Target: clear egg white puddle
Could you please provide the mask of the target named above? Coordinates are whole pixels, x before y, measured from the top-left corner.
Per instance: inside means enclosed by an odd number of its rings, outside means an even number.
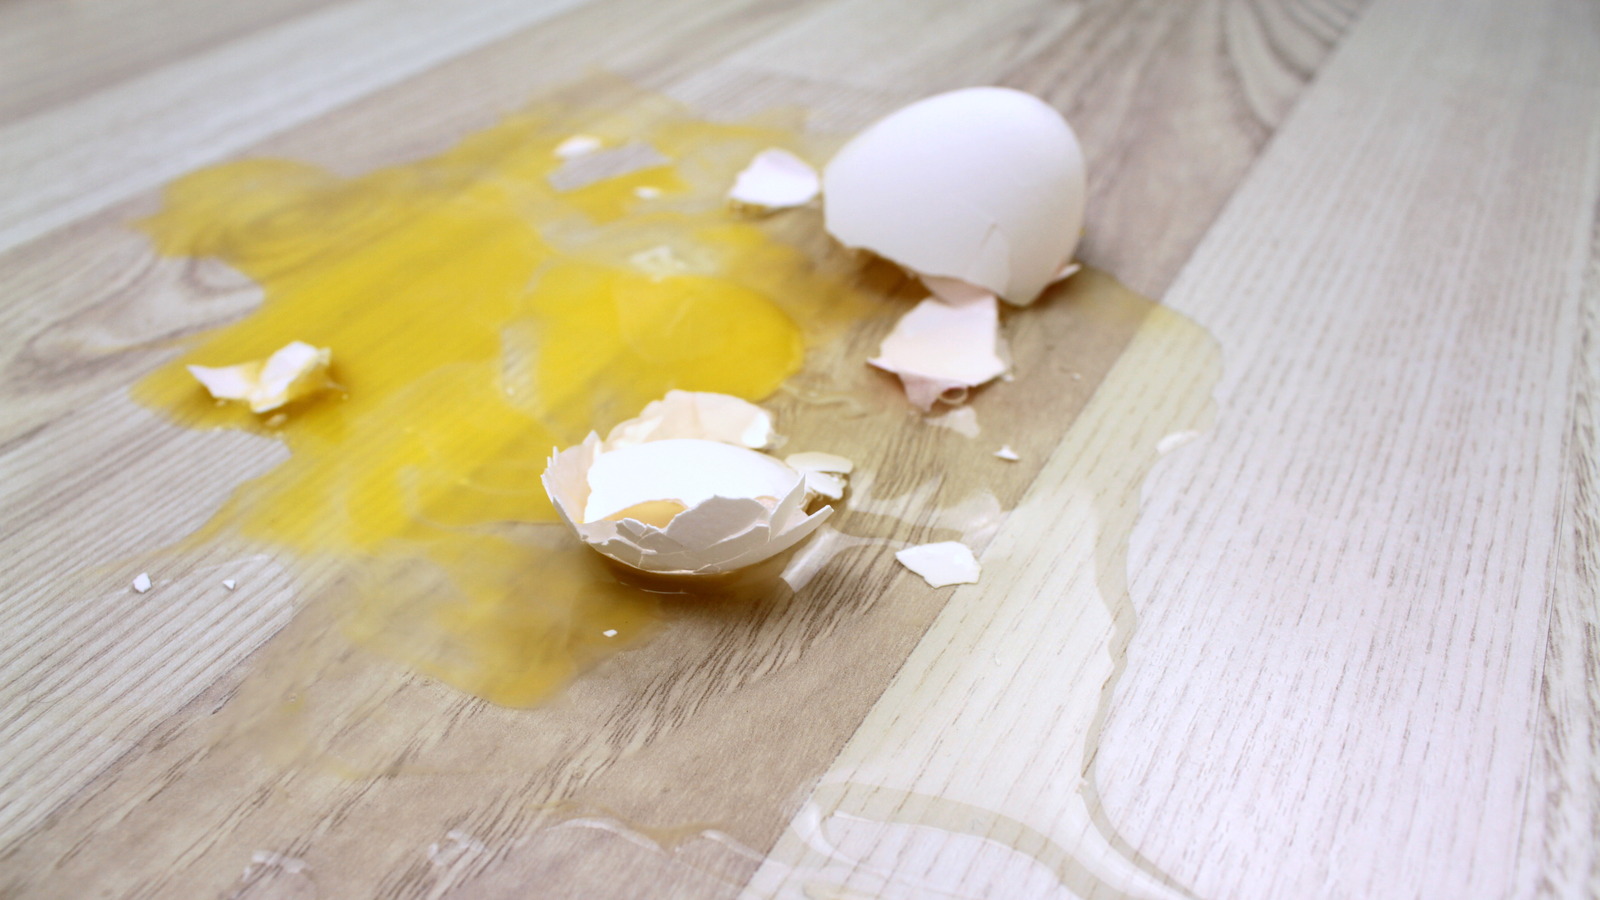
[[[1202,329],[1175,313],[1156,307],[1063,439],[1016,510],[991,520],[997,529],[983,554],[984,576],[980,583],[959,588],[745,887],[745,897],[873,896],[884,897],[1080,896],[1184,899],[1191,895],[1143,861],[1117,834],[1094,791],[1093,747],[1135,623],[1127,588],[1127,541],[1137,517],[1140,489],[1170,434],[1205,430],[1212,418],[1211,388],[1221,368],[1215,344]],[[857,482],[868,504],[871,482]]]

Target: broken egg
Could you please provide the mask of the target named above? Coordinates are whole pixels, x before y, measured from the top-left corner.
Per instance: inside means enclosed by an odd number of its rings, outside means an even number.
[[[1082,229],[1087,184],[1085,158],[1074,132],[1056,109],[1030,94],[1008,88],[978,87],[947,92],[912,103],[869,126],[840,149],[823,171],[825,229],[843,244],[871,251],[919,274],[954,279],[985,289],[1015,305],[1029,305],[1069,265]]]
[[[638,417],[617,424],[603,441],[593,432],[579,445],[554,453],[541,480],[563,522],[593,549],[631,568],[662,575],[709,575],[733,571],[781,554],[814,531],[833,511],[825,505],[808,514],[806,506],[816,496],[833,494],[812,487],[811,470],[759,452],[776,440],[768,412],[730,395],[671,390],[663,399],[649,404]],[[814,471],[849,469],[849,460],[817,453]],[[842,472],[828,473],[838,480],[842,497]]]
[[[327,373],[331,360],[331,349],[319,348],[300,341],[294,341],[281,348],[266,359],[220,367],[189,365],[187,369],[215,399],[245,401],[255,413],[269,412],[293,401],[333,386]]]

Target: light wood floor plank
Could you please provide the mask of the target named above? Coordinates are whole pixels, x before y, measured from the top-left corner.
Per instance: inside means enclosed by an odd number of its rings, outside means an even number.
[[[23,243],[350,101],[571,8],[580,1],[494,2],[440,6],[390,3],[385,0],[350,0],[176,63],[63,106],[46,110],[0,128],[0,169],[9,187],[0,200],[0,250]]]
[[[1486,897],[1583,894],[1593,880],[1594,741],[1592,586],[1586,523],[1593,516],[1588,405],[1569,406],[1576,365],[1592,365],[1592,230],[1600,181],[1600,44],[1592,9],[1577,3],[1389,2],[1370,10],[1298,106],[1167,295],[1167,304],[1212,331],[1221,349],[1215,424],[1122,496],[1145,501],[1125,561],[1136,620],[1119,680],[1117,619],[1101,606],[1105,557],[1093,551],[1119,535],[1093,490],[1130,458],[1130,437],[1196,382],[1181,340],[1160,355],[1159,320],[1147,323],[985,556],[985,582],[958,591],[752,882],[749,896],[950,891],[965,896],[1101,896],[1298,897],[1325,896]]]
[[[93,3],[73,3],[54,0],[10,0],[0,8],[0,124],[13,121],[151,71],[192,54],[329,4],[330,0],[260,0],[238,4],[220,4],[204,0],[99,0]]]

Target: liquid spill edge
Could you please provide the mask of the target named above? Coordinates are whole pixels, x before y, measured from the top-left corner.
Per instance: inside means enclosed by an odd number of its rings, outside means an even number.
[[[1192,900],[1192,895],[1124,840],[1095,792],[1095,766],[1115,763],[1097,756],[1098,737],[1137,622],[1127,583],[1127,545],[1139,512],[1141,486],[1163,456],[1201,438],[1215,416],[1211,392],[1221,374],[1220,350],[1204,328],[1176,313],[1156,306],[988,550],[985,582],[958,590],[892,684],[816,786],[740,896],[748,898],[878,897],[985,897],[1002,878],[1009,896]],[[1038,722],[1032,706],[1014,700],[1047,691],[1058,697],[1056,721]],[[1022,562],[1028,540],[1060,548]]]

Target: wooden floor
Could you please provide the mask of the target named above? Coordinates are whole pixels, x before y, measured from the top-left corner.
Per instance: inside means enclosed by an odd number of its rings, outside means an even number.
[[[1600,896],[1600,229],[1600,7],[1584,0],[995,0],[985,3],[842,0],[482,0],[473,3],[0,1],[0,677],[0,897],[1428,897]],[[128,221],[157,209],[161,185],[200,166],[245,156],[282,156],[352,172],[423,157],[596,70],[615,73],[719,117],[798,105],[816,129],[847,133],[911,98],[986,82],[1033,91],[1066,113],[1086,146],[1092,187],[1081,260],[1095,269],[1007,328],[1019,376],[976,397],[981,440],[919,422],[877,398],[855,433],[787,394],[775,402],[791,434],[832,434],[861,465],[822,568],[786,606],[681,609],[654,638],[582,674],[556,701],[531,709],[502,709],[349,645],[320,601],[338,582],[337,568],[233,542],[184,542],[242,481],[282,461],[282,448],[241,434],[180,431],[129,400],[128,386],[173,355],[176,339],[239,315],[260,300],[255,285],[218,265],[158,259]],[[956,535],[983,551],[980,584],[934,591],[893,564],[894,547]],[[857,333],[828,358],[864,359],[876,337]],[[1023,459],[967,475],[1002,442]],[[157,593],[127,589],[140,570],[157,575]],[[839,383],[883,387],[850,367]]]

